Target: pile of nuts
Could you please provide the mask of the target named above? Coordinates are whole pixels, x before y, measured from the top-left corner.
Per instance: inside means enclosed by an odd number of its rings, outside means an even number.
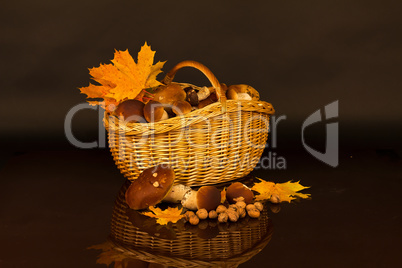
[[[245,201],[239,200],[235,204],[231,204],[227,207],[221,204],[214,210],[210,210],[209,212],[205,209],[200,209],[195,213],[190,210],[185,213],[185,218],[190,224],[195,225],[199,224],[200,220],[208,219],[218,219],[218,223],[234,222],[238,222],[239,218],[243,218],[247,215],[252,218],[259,218],[260,214],[263,209],[263,204],[260,202],[255,202],[254,204],[250,204],[246,205]]]

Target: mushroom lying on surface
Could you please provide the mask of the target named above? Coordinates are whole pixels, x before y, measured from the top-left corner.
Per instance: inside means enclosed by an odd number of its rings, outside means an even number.
[[[162,201],[174,203],[180,203],[186,193],[192,190],[190,187],[181,184],[173,185],[175,177],[174,170],[170,167],[162,164],[154,167],[148,168],[143,171],[142,172],[137,179],[133,180],[125,194],[126,203],[134,210],[146,209],[150,206],[154,206]]]
[[[221,193],[216,187],[212,186],[204,186],[200,188],[199,187],[198,191],[192,190],[186,193],[181,203],[182,203],[183,207],[187,208],[191,210],[205,209],[208,211],[213,210],[217,208],[221,201]]]
[[[249,204],[253,202],[254,196],[252,190],[242,183],[240,182],[234,182],[227,188],[226,193],[226,198],[230,204],[236,203],[236,199],[243,196],[245,204]]]

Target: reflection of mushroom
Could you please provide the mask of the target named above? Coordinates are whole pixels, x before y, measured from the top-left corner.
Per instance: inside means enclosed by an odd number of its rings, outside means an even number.
[[[144,115],[145,119],[149,122],[157,122],[168,118],[168,115],[164,108],[162,104],[156,101],[150,100],[144,107]]]
[[[173,101],[172,111],[178,116],[186,114],[192,111],[192,108],[190,103],[186,101],[175,101],[174,103]]]
[[[233,183],[227,188],[226,193],[226,197],[229,203],[236,203],[236,199],[240,197],[243,197],[246,204],[251,204],[254,198],[254,195],[250,188],[247,187],[247,186],[240,182],[236,182],[234,183]]]
[[[135,123],[139,122],[141,123],[145,122],[143,110],[145,104],[140,101],[132,99],[131,99],[122,102],[118,105],[114,112],[118,117],[122,117],[125,121]]]
[[[204,208],[208,211],[212,210],[217,208],[221,201],[221,196],[220,192],[216,187],[212,186],[203,186],[196,191],[192,190],[186,193],[181,203],[182,203],[183,207],[193,210],[196,210]]]
[[[252,87],[247,86],[249,85],[245,85],[241,84],[243,85],[233,85],[229,86],[229,87],[226,94],[227,94],[227,99],[234,100],[251,100],[253,99],[248,90],[248,89]]]
[[[138,178],[133,181],[127,190],[125,195],[126,201],[130,208],[137,210],[144,209],[157,204],[168,194],[172,187],[175,178],[175,174],[172,168],[163,165],[159,165],[154,167],[146,169],[140,174]]]

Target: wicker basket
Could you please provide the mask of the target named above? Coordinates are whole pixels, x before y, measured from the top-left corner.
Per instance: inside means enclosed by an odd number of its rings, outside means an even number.
[[[200,226],[184,226],[179,223],[173,224],[168,228],[154,224],[153,226],[145,221],[140,217],[133,217],[132,213],[139,213],[130,209],[126,203],[124,194],[130,183],[126,182],[121,189],[117,197],[112,215],[111,226],[111,233],[109,237],[109,243],[113,244],[113,249],[126,257],[130,257],[153,263],[157,263],[174,267],[234,267],[250,259],[262,250],[269,242],[273,233],[272,223],[268,218],[267,208],[264,209],[261,215],[258,219],[243,218],[236,223],[232,223],[216,227],[216,231],[214,237],[208,239],[200,237]],[[204,233],[214,233],[210,230],[204,230]],[[226,230],[221,230],[221,226]],[[144,216],[143,217],[154,220]]]
[[[180,183],[190,186],[196,186],[226,182],[242,177],[251,172],[258,162],[264,149],[268,135],[269,121],[269,115],[273,114],[274,110],[271,104],[255,99],[248,101],[242,101],[226,100],[225,94],[221,90],[220,83],[209,69],[200,63],[192,61],[184,61],[175,66],[166,76],[164,80],[165,85],[171,83],[177,71],[183,67],[193,67],[204,73],[211,83],[219,99],[217,102],[184,115],[153,123],[127,123],[105,112],[104,122],[108,135],[110,149],[116,164],[124,176],[130,180],[136,179],[144,169],[162,163],[171,165],[175,169],[176,178],[175,183]]]

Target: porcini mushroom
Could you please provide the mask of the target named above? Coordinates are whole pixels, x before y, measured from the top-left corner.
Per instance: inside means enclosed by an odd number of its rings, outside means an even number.
[[[151,168],[146,169],[140,174],[138,178],[134,180],[128,188],[125,194],[125,198],[127,203],[129,207],[135,210],[145,209],[149,207],[157,204],[162,201],[165,196],[169,193],[172,187],[175,178],[175,174],[172,168],[168,166],[162,165],[158,165]]]
[[[167,113],[164,109],[163,105],[159,102],[151,100],[144,106],[144,115],[145,119],[149,122],[157,122],[168,118],[168,114]]]
[[[191,87],[188,87],[184,89],[186,93],[186,99],[184,99],[192,105],[190,106],[198,106],[199,102],[199,98],[197,93],[196,90]]]
[[[226,95],[227,95],[227,99],[234,100],[258,100],[259,98],[259,93],[252,87],[248,85],[242,84],[238,84],[240,85],[233,85],[229,86]]]
[[[155,91],[154,96],[154,101],[158,101],[166,106],[172,105],[174,101],[184,101],[186,98],[186,93],[182,87],[178,84],[172,83],[170,84],[161,86]]]
[[[192,111],[192,107],[190,103],[186,101],[174,101],[172,105],[172,109],[173,113],[177,115],[178,116],[186,114]]]
[[[200,109],[205,107],[206,106],[216,102],[218,99],[218,98],[215,92],[211,94],[207,97],[207,98],[199,102],[198,108]]]
[[[254,198],[254,195],[251,189],[247,187],[247,186],[240,182],[236,182],[234,183],[233,183],[227,188],[226,193],[226,198],[230,204],[236,203],[236,199],[243,197],[244,199],[243,201],[247,204],[253,203],[252,202]]]
[[[144,109],[144,105],[145,104],[140,101],[133,99],[129,99],[131,100],[126,100],[120,103],[115,110],[114,113],[116,115],[123,118],[126,122],[138,123],[144,123],[145,121],[143,110]]]
[[[217,208],[221,201],[221,196],[220,192],[216,187],[212,186],[204,186],[200,188],[199,187],[198,191],[192,190],[186,193],[181,203],[182,203],[183,207],[187,208],[191,210],[196,210],[204,208],[208,211],[213,210]]]

